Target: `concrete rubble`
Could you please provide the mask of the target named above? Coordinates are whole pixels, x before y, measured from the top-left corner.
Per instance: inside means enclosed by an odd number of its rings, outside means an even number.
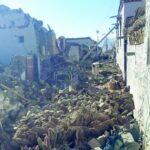
[[[110,57],[104,55],[97,64],[98,74],[92,74],[92,63],[90,69],[83,68],[79,65],[76,65],[69,63],[66,68],[75,68],[72,74],[76,74],[77,76],[75,85],[73,80],[69,78],[69,83],[66,83],[67,87],[61,90],[60,85],[53,86],[41,81],[36,82],[34,81],[23,81],[11,75],[11,69],[0,66],[0,71],[1,95],[0,100],[4,102],[7,100],[5,104],[5,109],[1,109],[2,115],[0,117],[1,121],[0,150],[92,150],[137,150],[141,149],[141,142],[142,138],[140,135],[140,131],[137,123],[133,116],[134,105],[133,101],[133,97],[130,93],[129,87],[126,87],[122,77],[121,72]],[[66,63],[62,61],[57,71]],[[73,88],[69,89],[69,84]]]

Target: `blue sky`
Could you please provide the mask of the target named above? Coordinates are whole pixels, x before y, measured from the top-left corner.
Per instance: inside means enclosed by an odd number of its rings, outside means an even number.
[[[45,26],[49,24],[52,29],[56,32],[57,37],[62,35],[66,37],[82,37],[89,36],[95,39],[96,39],[96,30],[100,30],[99,36],[101,37],[102,34],[106,33],[109,29],[109,27],[112,27],[111,23],[115,23],[115,19],[109,19],[110,16],[118,14],[117,13],[119,2],[119,0],[0,0],[0,4],[3,4],[10,7],[11,8],[22,8],[26,14],[27,13],[28,13],[33,17],[43,21]]]

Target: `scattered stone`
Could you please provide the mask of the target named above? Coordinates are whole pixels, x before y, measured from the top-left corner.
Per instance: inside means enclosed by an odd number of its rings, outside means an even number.
[[[140,148],[139,144],[136,142],[131,142],[133,143],[129,143],[125,146],[126,150],[139,150]]]
[[[114,150],[120,150],[123,145],[123,142],[121,140],[117,139],[115,142],[114,146]]]
[[[125,144],[126,143],[130,143],[134,142],[134,139],[131,133],[129,132],[125,133],[121,133],[121,136]]]
[[[105,134],[97,138],[98,141],[101,147],[104,147],[105,144],[107,139],[109,136],[109,132],[106,132]]]
[[[94,148],[94,150],[103,150],[99,147],[95,147],[97,148]]]
[[[92,139],[87,143],[89,144],[91,148],[96,149],[94,148],[99,148],[100,146],[100,144],[98,140],[94,138]]]

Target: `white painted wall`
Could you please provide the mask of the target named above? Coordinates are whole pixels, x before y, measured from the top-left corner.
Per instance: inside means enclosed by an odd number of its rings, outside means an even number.
[[[128,56],[128,60],[127,79],[127,84],[129,85],[134,98],[135,109],[134,114],[136,118],[139,122],[141,128],[146,136],[144,136],[146,141],[146,148],[144,149],[149,150],[150,148],[150,142],[148,145],[148,143],[150,140],[150,66],[148,65],[147,64],[147,37],[145,34],[145,40],[144,44],[139,45],[135,46],[129,46],[128,50],[131,50],[135,51],[135,56]]]
[[[121,10],[120,11],[118,15],[122,18],[121,31],[121,35],[120,32],[120,24],[118,29],[119,31],[119,37],[121,36],[122,37],[124,36],[125,21],[127,17],[134,16],[135,16],[135,11],[136,13],[137,8],[142,7],[145,5],[145,0],[141,0],[143,1],[133,2],[124,3]],[[125,78],[124,63],[124,39],[122,38],[120,43],[120,39],[119,38],[118,44],[119,44],[117,50],[117,62],[119,65],[123,75],[124,80]]]
[[[79,46],[71,46],[69,50],[69,54],[68,54],[70,59],[72,62],[75,61],[79,62],[79,57],[80,59],[79,52]]]
[[[143,68],[145,68],[146,60],[145,55],[143,50],[146,49],[145,46],[145,44],[140,44],[142,45],[129,45],[127,51],[128,49],[128,53],[130,52],[135,53],[135,55],[129,56],[127,56],[127,85],[131,86],[130,87],[131,92],[134,96],[134,101],[136,110],[139,110],[140,104],[141,99],[139,99],[140,96],[142,83],[139,83],[143,80],[141,80],[143,73],[145,69]]]
[[[136,95],[137,95],[135,103],[137,107],[136,106],[135,115],[138,120],[144,133],[144,139],[145,149],[148,150],[150,149],[150,64],[147,64],[148,55],[148,51],[150,51],[150,11],[150,0],[147,0],[146,3],[146,20],[145,39],[143,47],[140,47],[140,46],[136,48],[136,66],[135,77],[137,85],[137,88],[135,93],[133,94]],[[142,115],[139,115],[140,114]]]
[[[148,38],[150,35],[150,0],[146,0],[146,17],[147,23],[146,21],[145,36],[144,43],[139,45],[128,45],[127,50],[128,53],[135,53],[135,55],[127,56],[127,85],[129,85],[134,98],[135,109],[134,114],[135,117],[138,121],[142,131],[144,132],[144,142],[145,150],[149,150],[150,148],[150,64],[147,64],[148,55],[148,51],[150,51],[150,41],[148,42],[149,39]],[[123,53],[118,53],[118,56],[117,56],[120,67],[122,68],[121,60]],[[130,9],[133,14],[133,7],[129,2],[126,6],[126,8],[128,4],[129,11]],[[138,6],[141,6],[139,3]]]
[[[118,44],[116,56],[117,60],[117,62],[119,65],[123,75],[123,79],[124,77],[124,40],[122,39],[117,39],[118,41],[117,42]],[[121,15],[122,19],[122,24],[120,27],[120,22],[118,22],[119,24],[118,33],[118,37],[120,37],[124,35],[123,33],[124,25],[124,6],[123,6],[119,14],[120,17]],[[121,27],[121,31],[120,29]]]
[[[0,13],[0,63],[9,64],[12,57],[16,55],[25,55],[29,53],[30,52],[36,52],[37,50],[37,48],[36,37],[33,23],[30,20],[30,24],[28,26],[24,27],[22,27],[26,24],[27,20],[26,21],[25,16],[23,13],[19,13],[14,11],[10,11],[7,13]],[[19,39],[18,38],[19,36],[23,36],[24,37],[24,41],[23,43],[19,43]],[[14,25],[12,25],[12,20],[14,23]],[[20,27],[22,28],[19,28]]]

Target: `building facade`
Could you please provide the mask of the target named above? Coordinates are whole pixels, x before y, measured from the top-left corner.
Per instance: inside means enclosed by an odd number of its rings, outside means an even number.
[[[56,36],[54,31],[50,29],[49,25],[47,30],[44,26],[43,28],[43,22],[35,19],[35,18],[30,17],[30,15],[25,13],[20,9],[10,9],[9,7],[2,5],[0,5],[0,51],[1,49],[0,56],[0,63],[9,64],[12,57],[18,55],[27,55],[36,54],[42,57],[57,53],[56,41]]]
[[[41,64],[44,59],[58,52],[56,44],[56,36],[54,31],[50,29],[49,25],[47,30],[44,26],[43,28],[43,22],[31,17],[30,15],[25,13],[20,9],[10,9],[9,7],[2,5],[0,5],[0,63],[4,64],[5,65],[9,65],[14,57],[23,56],[34,56],[33,58],[37,57],[37,63],[35,63],[39,66],[35,68],[38,68],[38,74],[40,74],[41,70]],[[33,62],[31,63],[34,63],[34,59]]]
[[[144,149],[149,150],[150,148],[150,43],[150,6],[150,0],[131,0],[129,1],[121,1],[118,16],[118,21],[117,19],[118,24],[117,37],[117,62],[122,70],[123,76],[125,80],[127,85],[130,86],[130,90],[133,95],[134,99],[135,108],[134,115],[138,122],[143,133],[143,139]]]
[[[96,50],[97,42],[92,39],[89,37],[82,37],[80,38],[66,38],[65,41],[65,50],[68,56],[71,61],[77,61],[77,62],[81,61],[84,55],[89,52],[91,48],[95,47]]]

